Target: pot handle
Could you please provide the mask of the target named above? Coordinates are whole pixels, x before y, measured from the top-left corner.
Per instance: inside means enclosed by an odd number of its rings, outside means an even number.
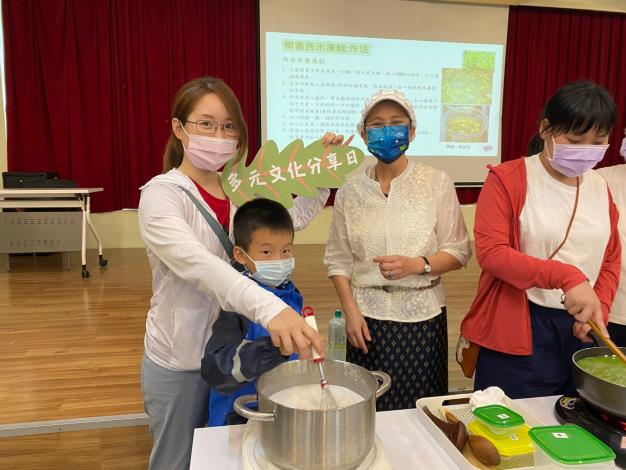
[[[387,373],[380,371],[371,371],[371,374],[376,378],[378,382],[380,382],[377,388],[375,396],[376,400],[378,398],[388,391],[391,385],[391,377]]]
[[[237,414],[241,416],[250,420],[259,421],[265,421],[274,422],[274,413],[261,412],[253,410],[246,406],[248,403],[252,403],[257,401],[257,396],[250,394],[248,395],[243,395],[237,398],[234,402],[233,407]]]

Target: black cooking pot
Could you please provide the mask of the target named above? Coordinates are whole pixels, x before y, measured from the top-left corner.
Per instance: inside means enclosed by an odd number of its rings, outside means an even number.
[[[626,387],[605,381],[585,371],[578,366],[577,362],[583,358],[590,357],[608,355],[612,355],[612,353],[607,347],[594,347],[581,350],[573,354],[572,358],[573,366],[573,379],[578,392],[582,398],[598,408],[617,418],[626,419]],[[621,350],[626,353],[626,348],[622,347]]]

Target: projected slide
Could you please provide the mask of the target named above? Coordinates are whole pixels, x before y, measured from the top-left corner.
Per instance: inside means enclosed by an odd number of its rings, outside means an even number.
[[[268,32],[266,36],[266,137],[276,141],[280,149],[298,137],[311,142],[329,130],[345,134],[353,134],[366,98],[380,88],[402,90],[413,105],[416,113],[416,136],[407,153],[416,156],[497,156],[500,119],[503,46],[497,45],[331,36]],[[367,151],[360,138],[355,138],[353,144]]]

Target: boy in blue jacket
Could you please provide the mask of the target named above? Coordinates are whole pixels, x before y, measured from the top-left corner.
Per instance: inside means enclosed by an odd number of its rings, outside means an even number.
[[[240,314],[222,311],[213,326],[213,332],[206,346],[201,369],[202,377],[211,387],[209,399],[208,426],[217,426],[245,422],[233,410],[233,403],[237,397],[246,394],[256,394],[256,377],[291,358],[282,355],[272,342],[268,331],[260,325],[252,322]],[[303,299],[291,280],[291,274],[295,265],[292,251],[294,234],[293,222],[287,210],[280,203],[261,198],[244,203],[237,211],[233,221],[234,246],[233,255],[235,260],[245,267],[244,273],[268,291],[272,292],[297,312],[301,312]]]

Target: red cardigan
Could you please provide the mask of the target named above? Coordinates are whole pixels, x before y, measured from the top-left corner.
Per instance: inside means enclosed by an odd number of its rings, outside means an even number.
[[[487,348],[512,355],[532,355],[532,343],[530,317],[525,289],[533,288],[569,290],[588,279],[577,267],[554,260],[542,260],[520,252],[520,215],[525,202],[527,187],[526,167],[524,157],[491,167],[477,203],[474,232],[477,260],[482,269],[476,296],[461,324],[461,332],[465,338]],[[621,260],[621,247],[617,226],[619,215],[609,191],[609,207],[611,232],[600,271],[594,289],[600,300],[606,323],[619,281]]]

